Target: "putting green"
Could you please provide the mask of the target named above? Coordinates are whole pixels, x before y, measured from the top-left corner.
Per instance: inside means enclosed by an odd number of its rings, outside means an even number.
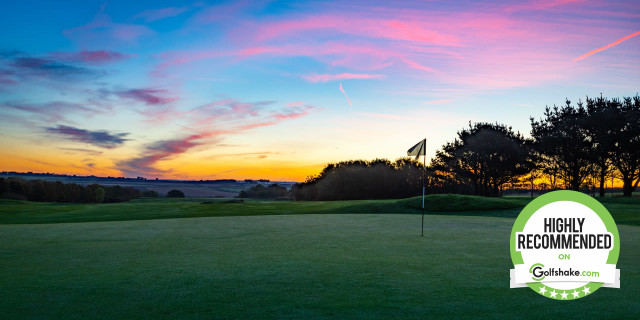
[[[309,214],[282,216],[245,216],[105,222],[16,225],[0,225],[0,308],[7,319],[112,319],[117,318],[180,319],[343,319],[518,318],[636,318],[640,317],[640,268],[640,227],[619,225],[622,246],[618,266],[621,270],[621,289],[599,289],[597,294],[575,301],[565,302],[545,299],[528,289],[509,289],[509,236],[514,219],[507,218],[429,215],[425,216],[425,236],[420,238],[420,216],[413,214]]]

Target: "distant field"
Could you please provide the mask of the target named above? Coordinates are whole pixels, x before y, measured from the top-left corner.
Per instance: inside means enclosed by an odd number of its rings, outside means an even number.
[[[16,176],[23,179],[34,180],[59,181],[65,183],[73,183],[82,185],[99,184],[106,186],[113,186],[118,185],[124,187],[131,187],[142,191],[147,190],[152,190],[157,192],[161,197],[165,196],[167,192],[173,189],[177,189],[183,191],[187,197],[207,197],[211,198],[216,197],[236,197],[241,191],[246,190],[258,184],[257,182],[246,182],[242,181],[238,182],[191,182],[164,180],[138,180],[132,179],[128,180],[124,180],[84,177],[73,177],[69,176],[65,177],[55,176],[27,175],[18,175]],[[290,187],[294,182],[265,182],[260,184],[265,184],[278,183],[283,186]],[[3,178],[7,178],[12,175],[2,175]]]
[[[640,199],[614,199],[604,201],[618,223],[621,237],[621,252],[618,266],[621,270],[621,289],[600,289],[596,294],[574,301],[562,302],[545,299],[528,289],[509,289],[509,234],[518,209],[445,212],[430,212],[425,219],[425,237],[420,237],[420,211],[411,207],[414,200],[315,202],[269,202],[225,203],[221,200],[173,199],[155,199],[116,204],[88,205],[69,205],[0,201],[0,309],[5,319],[383,319],[472,318],[479,319],[598,318],[640,319],[640,268]],[[102,222],[78,222],[90,217]],[[511,200],[527,203],[526,197]]]

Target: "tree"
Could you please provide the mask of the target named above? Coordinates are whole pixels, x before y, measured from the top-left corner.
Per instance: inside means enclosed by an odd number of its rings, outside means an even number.
[[[101,203],[104,201],[105,197],[105,192],[104,188],[100,187],[97,187],[95,190],[95,200],[97,203]]]
[[[144,190],[146,191],[142,191],[141,196],[144,197],[152,197],[154,198],[159,196],[157,192],[153,190]]]
[[[393,163],[386,159],[376,159],[371,161],[355,160],[329,164],[324,168],[318,176],[310,177],[303,183],[294,186],[292,192],[296,200],[340,200],[400,198],[414,196],[421,194],[421,181],[424,168],[423,164],[408,158],[400,158]]]
[[[505,184],[517,182],[521,177],[531,171],[533,167],[533,156],[530,146],[530,142],[518,133],[512,131],[511,127],[499,124],[479,123],[473,124],[469,123],[469,127],[458,132],[457,139],[444,145],[441,150],[436,152],[436,156],[432,163],[432,168],[441,179],[464,185],[470,185],[474,195],[495,196],[501,195],[502,189]]]
[[[584,183],[596,185],[591,180],[597,181],[601,198],[605,192],[606,178],[615,174],[614,169],[619,172],[623,183],[623,195],[630,196],[640,182],[640,95],[621,99],[586,98],[586,106],[580,101],[573,107],[568,99],[564,107],[546,108],[545,117],[538,122],[531,118],[532,136],[535,140],[535,146],[540,155],[542,171],[554,179],[558,176],[571,190],[579,190]]]
[[[168,192],[166,196],[168,197],[177,198],[185,198],[185,194],[182,191],[174,189]]]
[[[612,163],[618,170],[622,178],[623,184],[623,196],[630,196],[637,188],[640,182],[640,95],[633,97],[624,98],[623,101],[613,101],[611,109],[615,114],[610,124],[614,129],[611,134],[612,142],[612,155],[611,159]]]
[[[546,108],[543,119],[536,121],[530,117],[532,127],[531,134],[534,140],[534,147],[538,154],[543,172],[548,173],[557,173],[570,189],[578,191],[584,180],[591,174],[593,167],[593,142],[587,128],[587,112],[580,102],[577,108],[571,105],[571,101],[567,100],[565,106],[561,107]]]
[[[262,184],[257,184],[257,185],[250,188],[251,189],[241,191],[239,194],[239,198],[251,198],[274,199],[285,199],[289,198],[289,192],[286,187],[283,187],[276,184],[272,184],[265,188]]]

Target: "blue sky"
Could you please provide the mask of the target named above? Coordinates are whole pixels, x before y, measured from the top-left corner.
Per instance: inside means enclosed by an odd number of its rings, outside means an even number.
[[[235,2],[179,1],[25,1],[5,3],[0,14],[0,97],[2,170],[201,179],[232,178],[264,178],[299,181],[318,172],[326,163],[350,159],[397,158],[423,137],[428,138],[428,157],[471,121],[501,122],[528,135],[530,116],[541,117],[545,106],[597,95],[616,97],[636,95],[640,81],[640,6],[634,1],[541,0],[488,3],[481,1],[386,2],[382,1],[239,1]]]

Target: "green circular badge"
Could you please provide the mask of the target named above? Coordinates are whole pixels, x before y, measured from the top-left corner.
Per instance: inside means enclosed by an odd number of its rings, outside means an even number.
[[[608,287],[619,288],[619,271],[616,267],[620,249],[619,235],[615,222],[610,214],[602,204],[590,196],[576,191],[555,191],[540,196],[529,203],[520,213],[515,222],[511,233],[510,244],[511,258],[515,268],[511,270],[511,288],[527,287],[548,298],[560,300],[571,300],[585,297],[603,286]]]

